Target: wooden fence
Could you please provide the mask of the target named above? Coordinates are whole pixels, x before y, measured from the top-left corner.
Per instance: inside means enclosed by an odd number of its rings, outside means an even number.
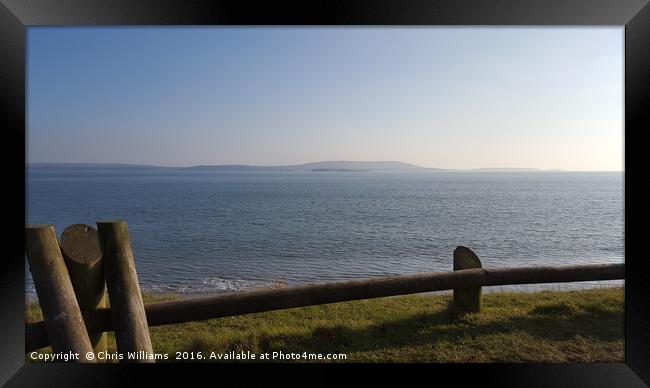
[[[624,279],[624,264],[613,264],[519,268],[483,268],[479,259],[469,248],[457,247],[453,255],[453,272],[390,276],[369,279],[275,289],[268,289],[187,299],[143,305],[125,222],[99,223],[99,234],[103,243],[103,259],[111,309],[98,304],[80,310],[84,330],[77,324],[74,329],[89,338],[97,338],[107,331],[115,331],[119,353],[142,350],[152,352],[148,327],[306,306],[400,295],[448,290],[454,290],[453,304],[461,312],[480,312],[481,287],[488,286],[593,281]],[[25,348],[27,352],[50,345],[59,349],[67,349],[72,346],[66,341],[60,342],[56,325],[48,324],[48,318],[62,306],[45,310],[52,295],[40,292],[42,278],[34,278],[39,300],[43,309],[44,321],[26,324]],[[79,310],[79,305],[68,297],[64,302],[74,305],[68,310]],[[27,254],[31,268],[33,260],[27,248]],[[94,352],[106,349],[99,349],[94,341]],[[126,307],[121,299],[129,299]]]

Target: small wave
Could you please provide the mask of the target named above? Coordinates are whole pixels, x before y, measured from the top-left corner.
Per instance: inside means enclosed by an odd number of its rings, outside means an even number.
[[[202,286],[208,290],[240,291],[258,288],[279,288],[284,286],[284,283],[280,282],[264,281],[259,281],[239,279],[235,280],[231,279],[215,278],[202,280]]]
[[[284,282],[270,281],[264,281],[240,279],[226,279],[218,278],[207,278],[192,284],[166,284],[156,283],[143,285],[144,292],[161,293],[193,294],[204,293],[237,292],[255,289],[274,288],[282,288],[286,285]]]

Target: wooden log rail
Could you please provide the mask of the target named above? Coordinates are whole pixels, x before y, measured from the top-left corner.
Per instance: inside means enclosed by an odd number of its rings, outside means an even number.
[[[611,280],[624,279],[625,269],[624,263],[574,266],[490,269],[486,268],[465,269],[452,272],[392,276],[350,281],[302,286],[279,289],[269,289],[240,293],[233,293],[144,305],[148,326],[155,326],[173,324],[275,310],[364,299],[474,287]],[[100,309],[84,312],[83,316],[89,333],[96,333],[115,330],[110,308]],[[25,340],[26,352],[32,351],[50,345],[44,322],[26,324],[26,336]]]

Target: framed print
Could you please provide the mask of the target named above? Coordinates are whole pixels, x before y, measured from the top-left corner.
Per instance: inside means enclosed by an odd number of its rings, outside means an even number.
[[[219,2],[145,1],[135,2],[2,0],[0,11],[5,152],[8,253],[1,272],[3,335],[1,381],[9,386],[148,384],[153,376],[171,382],[201,373],[207,378],[234,378],[246,386],[270,381],[339,385],[349,371],[361,382],[402,382],[405,375],[497,386],[642,386],[649,384],[648,273],[642,250],[650,195],[645,186],[644,128],[648,128],[650,9],[645,1],[407,1]],[[309,381],[296,377],[304,370],[312,377]]]

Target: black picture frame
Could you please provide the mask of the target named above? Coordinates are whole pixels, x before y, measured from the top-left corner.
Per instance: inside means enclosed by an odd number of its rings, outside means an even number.
[[[221,384],[223,377],[236,377],[240,385],[251,386],[253,377],[267,383],[276,378],[281,384],[302,383],[294,373],[308,371],[308,385],[337,384],[350,379],[334,372],[346,372],[353,368],[357,379],[368,383],[372,380],[405,384],[415,381],[405,377],[416,372],[432,383],[454,380],[453,386],[476,381],[482,386],[627,387],[650,385],[650,277],[643,251],[645,232],[648,228],[650,193],[643,182],[650,176],[646,171],[643,135],[650,126],[650,7],[647,0],[446,0],[376,0],[260,1],[104,0],[0,0],[0,101],[4,139],[2,157],[5,181],[5,209],[13,210],[5,221],[9,227],[2,237],[10,251],[0,262],[0,320],[2,339],[0,346],[0,382],[12,386],[116,386],[127,382],[131,384],[152,384],[152,378],[190,383],[201,373],[209,381]],[[219,365],[126,365],[26,364],[24,356],[24,229],[25,211],[21,213],[19,204],[25,205],[25,79],[26,28],[30,26],[153,25],[223,25],[444,25],[589,26],[604,25],[625,27],[625,258],[626,266],[625,317],[625,363],[597,364],[448,364],[402,365],[400,369],[384,365],[256,365],[252,374],[248,365],[225,366]]]

